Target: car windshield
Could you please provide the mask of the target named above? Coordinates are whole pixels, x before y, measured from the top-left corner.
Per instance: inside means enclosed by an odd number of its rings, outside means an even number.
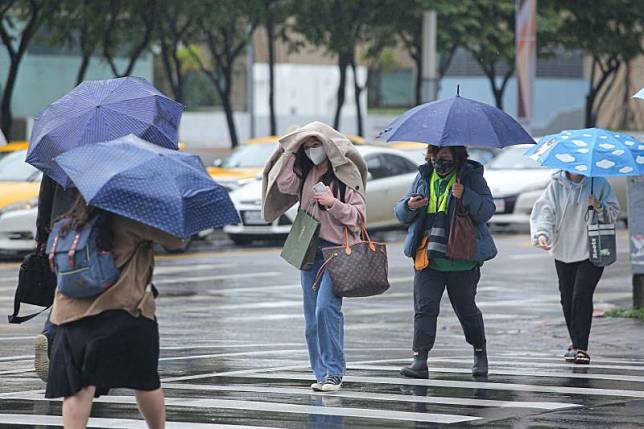
[[[488,164],[487,168],[495,170],[506,169],[538,169],[543,168],[535,161],[524,155],[528,148],[524,146],[515,146],[513,147],[505,148],[501,153]]]
[[[32,181],[38,170],[25,162],[26,151],[18,151],[7,155],[0,160],[0,181]]]
[[[260,168],[264,166],[268,159],[275,149],[277,143],[262,143],[260,144],[252,144],[241,146],[236,149],[225,159],[221,165],[221,167],[228,168]]]

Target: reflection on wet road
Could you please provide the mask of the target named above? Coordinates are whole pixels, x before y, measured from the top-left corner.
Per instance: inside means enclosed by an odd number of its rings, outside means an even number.
[[[161,291],[158,312],[162,343],[160,369],[167,398],[168,428],[416,428],[471,425],[489,427],[636,427],[644,422],[644,346],[641,341],[642,323],[627,320],[595,319],[591,341],[592,364],[582,368],[563,362],[561,355],[567,344],[551,258],[528,247],[524,236],[502,236],[496,241],[501,251],[498,259],[484,266],[478,297],[486,324],[491,365],[487,379],[471,377],[471,350],[465,342],[457,320],[447,300],[443,304],[436,347],[430,356],[430,380],[402,379],[397,370],[409,360],[412,322],[411,285],[413,273],[409,261],[402,256],[399,242],[389,245],[391,290],[383,296],[366,299],[349,299],[344,302],[348,372],[341,391],[333,395],[312,392],[308,387],[312,381],[304,339],[299,274],[280,260],[278,248],[214,251],[207,248],[192,254],[160,257],[154,281]],[[0,427],[61,427],[61,402],[43,399],[44,384],[33,373],[32,339],[44,322],[42,316],[22,326],[0,325]],[[117,390],[95,402],[92,414],[91,428],[144,428],[131,391]],[[627,260],[608,269],[595,297],[598,307],[629,297]],[[10,313],[18,264],[4,263],[0,265],[0,314]]]

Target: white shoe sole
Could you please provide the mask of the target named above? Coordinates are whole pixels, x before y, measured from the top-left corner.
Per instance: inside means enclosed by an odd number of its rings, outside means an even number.
[[[34,367],[35,371],[40,379],[47,383],[49,366],[48,349],[48,341],[47,337],[43,334],[39,334],[35,339],[35,346]]]
[[[314,383],[310,386],[312,390],[318,392],[322,392],[323,390],[323,385],[319,383]]]
[[[324,384],[322,387],[322,391],[325,392],[336,392],[340,390],[341,388],[341,383],[340,385],[328,384]]]

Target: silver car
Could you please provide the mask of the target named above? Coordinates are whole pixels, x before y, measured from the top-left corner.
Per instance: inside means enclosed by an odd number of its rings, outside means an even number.
[[[500,225],[512,225],[529,224],[530,216],[534,204],[543,192],[551,180],[551,176],[556,170],[544,167],[523,154],[533,145],[517,145],[506,148],[485,167],[485,178],[492,193],[496,207],[496,212],[490,222]],[[612,177],[607,179],[614,189],[621,207],[620,218],[625,220],[627,216],[626,184],[625,177]]]
[[[384,147],[363,145],[356,147],[366,162],[368,169],[368,182],[366,200],[368,225],[370,230],[394,229],[400,226],[393,213],[393,207],[410,188],[418,171],[417,163],[411,157],[400,151]],[[241,224],[224,226],[224,231],[236,244],[245,244],[255,240],[282,238],[288,234],[297,211],[297,206],[293,206],[283,215],[272,223],[265,222],[261,216],[261,182],[257,181],[233,191],[230,195],[240,215]]]

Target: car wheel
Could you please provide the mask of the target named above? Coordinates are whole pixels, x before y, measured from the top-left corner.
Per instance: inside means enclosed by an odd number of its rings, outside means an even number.
[[[182,248],[173,248],[173,249],[162,246],[162,247],[166,253],[173,254],[180,254],[185,252],[189,249],[191,245],[194,240],[194,237],[190,237]]]
[[[228,234],[228,237],[237,245],[247,245],[251,243],[252,243],[253,239],[252,237],[246,235],[236,234]]]

